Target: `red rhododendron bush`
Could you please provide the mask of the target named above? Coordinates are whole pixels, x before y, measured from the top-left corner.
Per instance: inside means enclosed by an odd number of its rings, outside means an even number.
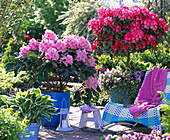
[[[158,48],[157,45],[158,43],[163,42],[163,40],[162,36],[165,35],[169,28],[164,19],[160,18],[158,18],[158,15],[150,12],[147,8],[143,7],[135,6],[130,9],[125,6],[121,6],[123,7],[115,8],[105,8],[103,7],[99,8],[98,13],[98,19],[94,18],[89,21],[88,26],[92,30],[95,35],[95,39],[91,47],[96,50],[98,54],[106,53],[109,54],[113,55],[114,54],[123,56],[127,56],[131,53],[138,52],[142,52],[147,49],[156,50],[156,52]]]

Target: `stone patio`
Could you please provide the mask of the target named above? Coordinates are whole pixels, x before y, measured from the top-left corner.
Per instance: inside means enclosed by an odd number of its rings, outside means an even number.
[[[101,137],[106,135],[109,134],[117,134],[130,133],[134,133],[141,132],[145,134],[149,134],[151,131],[152,130],[148,128],[139,124],[135,127],[127,125],[117,124],[116,124],[108,129],[102,133],[100,130],[96,130],[95,127],[94,122],[87,122],[87,127],[86,127],[82,129],[79,128],[80,117],[81,115],[81,111],[79,107],[75,107],[71,106],[69,110],[73,113],[69,115],[69,122],[73,129],[73,131],[62,132],[56,131],[56,128],[54,127],[44,127],[40,128],[39,137],[38,139],[41,140],[100,140]],[[102,116],[104,109],[104,107],[100,107],[103,108],[100,110],[101,116]],[[92,116],[92,113],[89,113],[89,116]]]

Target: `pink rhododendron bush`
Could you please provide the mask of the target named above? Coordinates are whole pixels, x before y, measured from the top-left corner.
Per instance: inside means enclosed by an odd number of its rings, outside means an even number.
[[[27,46],[21,46],[19,55],[16,59],[16,63],[17,62],[13,68],[14,72],[18,72],[22,70],[27,71],[31,79],[29,87],[32,86],[38,86],[43,83],[47,90],[63,91],[67,89],[66,88],[68,82],[77,82],[84,81],[87,89],[96,88],[97,86],[97,80],[94,76],[95,71],[94,69],[96,64],[95,59],[91,54],[89,50],[91,46],[86,38],[82,37],[76,36],[75,35],[67,37],[63,39],[59,39],[53,31],[47,30],[40,41],[36,40],[32,38]],[[8,68],[13,64],[10,64]]]
[[[105,8],[103,7],[99,8],[98,13],[98,18],[94,18],[89,21],[88,26],[93,32],[94,33],[96,38],[95,39],[92,45],[92,48],[96,50],[98,54],[101,54],[106,53],[112,55],[128,56],[130,53],[139,52],[143,52],[147,49],[156,50],[156,52],[158,48],[157,45],[158,43],[163,42],[163,35],[166,35],[166,31],[170,30],[169,29],[168,25],[166,24],[164,19],[160,18],[158,18],[158,15],[150,12],[147,8],[135,6],[130,9],[125,6],[123,6],[119,8]]]

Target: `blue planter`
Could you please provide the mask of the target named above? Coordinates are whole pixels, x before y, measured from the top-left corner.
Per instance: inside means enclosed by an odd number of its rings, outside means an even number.
[[[19,140],[37,140],[38,139],[38,135],[40,126],[40,124],[36,123],[32,123],[31,125],[26,128],[27,129],[26,134],[21,134],[20,137],[22,136],[29,135],[31,136],[27,139],[23,137]],[[31,135],[30,133],[31,131],[34,132],[34,135]]]
[[[58,93],[57,91],[57,93],[43,92],[41,93],[44,95],[50,95],[52,99],[57,100],[54,102],[54,106],[57,108],[59,108],[56,112],[57,114],[60,110],[60,108],[65,107],[63,108],[68,108],[69,110],[70,106],[70,92],[62,92]],[[59,124],[60,119],[60,115],[52,115],[52,117],[51,121],[49,121],[45,119],[45,122],[42,118],[41,121],[43,122],[43,126],[50,126],[55,127],[53,126],[57,127]],[[64,98],[67,103],[67,104],[66,106],[65,101],[63,105],[65,106],[62,106],[62,101],[64,100]]]
[[[128,96],[129,96],[127,91],[124,95],[123,93],[123,95],[119,93],[118,93],[114,88],[112,92],[109,96],[109,102],[118,103],[119,103],[123,104],[121,103],[125,104],[129,104],[130,102]]]

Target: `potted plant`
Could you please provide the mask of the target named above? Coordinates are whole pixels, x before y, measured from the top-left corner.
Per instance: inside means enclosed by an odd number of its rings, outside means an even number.
[[[27,72],[30,77],[30,81],[27,87],[39,87],[43,90],[43,94],[49,94],[52,98],[57,100],[55,103],[55,107],[61,108],[61,103],[63,98],[66,98],[68,106],[70,106],[70,94],[66,88],[69,82],[73,82],[78,83],[82,81],[86,81],[85,84],[90,88],[93,86],[87,84],[92,84],[96,79],[93,74],[95,73],[95,58],[91,55],[90,48],[91,47],[87,39],[83,37],[76,36],[74,35],[66,37],[63,39],[59,39],[55,33],[49,30],[47,30],[40,41],[36,40],[32,38],[27,46],[20,47],[20,55],[15,59],[16,63],[10,62],[6,64],[8,70],[13,70],[17,73],[23,70]],[[54,118],[56,119],[50,123],[46,125],[53,126],[57,126],[59,123],[59,118]]]
[[[110,54],[113,58],[114,54],[116,56],[125,56],[127,57],[127,61],[126,66],[128,67],[129,66],[130,58],[130,53],[139,52],[143,52],[147,49],[149,49],[157,52],[158,48],[157,44],[163,42],[163,35],[166,35],[166,31],[170,30],[169,29],[168,25],[166,24],[164,19],[160,18],[158,18],[158,15],[150,12],[147,8],[144,7],[134,6],[130,9],[126,6],[122,6],[118,8],[109,8],[111,7],[106,8],[102,7],[98,9],[98,18],[94,18],[89,21],[88,25],[92,32],[95,36],[96,37],[92,45],[94,50],[96,50],[96,53],[100,55],[105,53],[106,54]]]
[[[34,131],[34,135],[29,137],[30,139],[34,139],[36,140],[38,138],[38,134],[40,125],[42,125],[42,122],[40,118],[46,119],[50,121],[52,117],[51,115],[58,115],[54,112],[56,112],[57,108],[53,107],[54,103],[52,103],[56,100],[50,99],[52,98],[48,95],[45,95],[43,96],[40,89],[29,89],[29,90],[22,92],[21,91],[16,93],[16,95],[14,96],[8,97],[10,96],[2,95],[0,96],[3,101],[6,104],[0,107],[3,108],[12,108],[13,113],[14,112],[18,112],[21,119],[24,119],[26,116],[28,120],[27,125],[28,125],[27,130],[29,134],[30,131]]]
[[[133,102],[135,97],[138,92],[139,88],[139,86],[141,83],[142,82],[141,79],[144,75],[144,73],[142,72],[138,72],[130,73],[127,71],[123,72],[119,69],[112,68],[111,70],[103,68],[100,72],[99,70],[98,78],[99,76],[98,81],[100,89],[107,94],[109,94],[109,101],[112,102],[123,103],[128,104]]]

